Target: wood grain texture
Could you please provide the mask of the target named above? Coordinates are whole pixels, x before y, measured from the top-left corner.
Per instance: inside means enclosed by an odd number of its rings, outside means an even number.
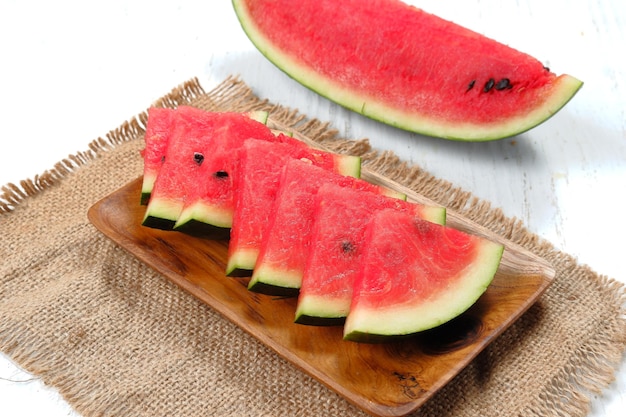
[[[171,281],[209,305],[290,362],[370,414],[380,416],[402,416],[414,411],[465,367],[474,357],[530,307],[553,281],[554,271],[546,262],[521,248],[502,240],[485,229],[453,213],[449,217],[450,225],[503,242],[506,248],[500,267],[490,287],[472,308],[456,319],[440,327],[406,339],[382,344],[365,344],[342,341],[342,326],[326,327],[305,326],[293,323],[297,298],[273,297],[247,291],[248,278],[226,277],[227,243],[224,237],[192,236],[177,232],[152,229],[140,225],[146,208],[138,204],[141,184],[139,178],[95,204],[88,212],[89,219],[100,231],[141,260],[160,272]],[[406,191],[410,199],[428,203],[426,199],[365,169],[364,177],[389,187]]]

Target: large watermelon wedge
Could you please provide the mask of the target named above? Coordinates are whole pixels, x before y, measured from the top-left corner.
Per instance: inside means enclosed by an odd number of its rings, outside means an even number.
[[[457,140],[478,141],[492,140],[519,134],[547,120],[565,105],[582,86],[582,82],[568,74],[558,76],[533,57],[472,31],[396,0],[233,0],[235,11],[245,32],[262,54],[295,80],[324,96],[358,113],[397,127],[427,135]]]
[[[498,268],[504,248],[501,244],[451,228],[423,221],[406,213],[390,210],[385,210],[377,213],[369,224],[364,242],[361,268],[354,281],[350,310],[344,326],[344,339],[358,341],[383,341],[391,337],[405,336],[438,326],[456,317],[473,305],[489,286]]]
[[[288,162],[283,171],[260,247],[258,256],[248,288],[253,291],[277,295],[298,294],[306,261],[310,248],[310,237],[312,226],[316,192],[324,183],[331,183],[349,188],[363,190],[405,200],[406,195],[384,187],[378,186],[361,179],[339,174],[333,171],[296,159]]]
[[[283,169],[290,159],[298,159],[343,175],[359,176],[361,167],[360,157],[332,153],[312,148],[293,138],[298,143],[277,143],[251,139],[245,142],[239,155],[239,167],[235,184],[233,221],[230,237],[226,274],[233,276],[250,275],[255,266],[276,195]]]
[[[408,213],[412,216],[441,224],[445,222],[446,210],[441,207],[430,207],[360,190],[343,187],[330,183],[325,183],[318,190],[315,196],[314,220],[310,236],[311,242],[302,278],[295,319],[296,323],[321,325],[342,323],[349,311],[354,280],[361,264],[366,230],[373,214],[384,209],[390,209]]]

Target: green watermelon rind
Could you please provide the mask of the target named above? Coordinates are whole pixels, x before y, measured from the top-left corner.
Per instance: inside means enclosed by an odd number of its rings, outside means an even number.
[[[286,269],[276,268],[269,265],[257,264],[254,269],[252,277],[248,284],[248,288],[250,291],[263,293],[276,294],[283,292],[296,293],[299,291],[299,285],[295,285],[300,279],[300,275],[291,271]]]
[[[340,83],[324,77],[274,46],[258,28],[249,14],[243,0],[232,0],[237,17],[245,33],[261,54],[291,78],[320,95],[357,113],[386,124],[405,130],[429,136],[458,141],[479,142],[497,140],[521,134],[548,120],[569,102],[582,86],[583,82],[567,74],[560,75],[555,80],[552,92],[543,103],[530,112],[499,123],[486,124],[466,123],[449,123],[422,115],[388,106],[374,97],[352,91]]]
[[[157,173],[145,173],[143,176],[141,192],[141,196],[140,203],[142,205],[147,205],[150,199],[151,195],[156,179]]]
[[[359,342],[382,342],[399,337],[410,336],[439,326],[461,315],[474,305],[485,292],[493,280],[500,264],[504,249],[502,244],[488,240],[484,240],[478,245],[479,249],[473,263],[468,266],[461,280],[445,293],[441,293],[431,302],[421,303],[417,306],[408,306],[392,305],[388,308],[384,308],[351,310],[346,319],[344,326],[344,340]]]
[[[164,197],[157,199],[151,199],[146,209],[144,217],[141,225],[153,228],[167,230],[172,230],[182,210],[183,204],[182,199],[170,199]]]
[[[319,326],[329,326],[344,323],[349,312],[349,309],[346,309],[343,302],[337,303],[333,303],[332,298],[321,295],[309,295],[304,298],[299,298],[295,314],[294,322],[298,324],[314,325]]]
[[[439,206],[432,206],[424,205],[421,215],[421,218],[436,224],[445,225],[447,220],[447,211],[445,207]]]
[[[247,112],[243,113],[245,114],[251,119],[267,125],[267,124],[269,117],[269,112],[261,110],[255,110]]]
[[[250,276],[254,267],[259,254],[259,250],[251,248],[239,248],[229,256],[225,272],[227,276],[235,277]]]
[[[408,196],[404,193],[397,191],[394,190],[390,188],[384,187],[380,187],[384,190],[382,194],[392,198],[396,198],[405,201],[407,201]]]
[[[350,176],[357,178],[361,178],[362,159],[360,156],[352,155],[338,155],[337,159],[337,172],[343,175]]]
[[[181,232],[193,234],[200,234],[213,232],[217,229],[230,229],[232,226],[232,212],[216,205],[209,204],[203,201],[199,201],[184,208],[174,224],[173,229]]]

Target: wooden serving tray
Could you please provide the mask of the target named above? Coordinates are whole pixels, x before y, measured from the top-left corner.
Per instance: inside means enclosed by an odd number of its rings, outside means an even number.
[[[146,208],[139,204],[141,183],[140,177],[96,203],[89,209],[88,218],[105,235],[176,284],[201,300],[296,366],[368,413],[378,416],[401,416],[413,412],[456,375],[483,349],[528,309],[553,281],[555,272],[546,261],[452,212],[447,212],[449,225],[505,243],[505,250],[500,267],[490,287],[474,306],[458,318],[440,327],[410,338],[383,344],[366,344],[342,341],[342,326],[328,327],[305,326],[293,323],[297,298],[282,298],[254,293],[247,290],[248,278],[234,278],[225,276],[228,243],[226,238],[195,237],[177,232],[152,229],[140,225]],[[362,178],[406,192],[410,200],[432,204],[429,200],[364,169]]]

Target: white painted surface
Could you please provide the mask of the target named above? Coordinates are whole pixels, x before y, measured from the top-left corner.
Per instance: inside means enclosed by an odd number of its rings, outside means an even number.
[[[349,112],[321,98],[292,81],[262,57],[243,34],[229,1],[121,1],[93,2],[58,0],[54,2],[4,0],[0,2],[0,123],[2,150],[0,154],[0,185],[35,176],[68,155],[86,149],[87,142],[105,134],[180,83],[197,76],[207,90],[230,74],[239,74],[261,96],[330,122],[346,137],[369,137],[375,148],[393,150],[402,157],[502,208],[507,215],[522,219],[530,229],[603,274],[626,283],[622,238],[626,233],[622,211],[626,204],[626,65],[623,58],[626,44],[626,3],[621,0],[517,0],[463,0],[415,1],[411,3],[536,56],[556,73],[570,73],[586,82],[582,90],[567,107],[546,123],[518,137],[485,144],[464,144],[421,137],[384,126]],[[0,416],[71,416],[75,413],[56,393],[0,356]],[[622,363],[616,381],[592,403],[592,416],[626,416],[626,362]]]

